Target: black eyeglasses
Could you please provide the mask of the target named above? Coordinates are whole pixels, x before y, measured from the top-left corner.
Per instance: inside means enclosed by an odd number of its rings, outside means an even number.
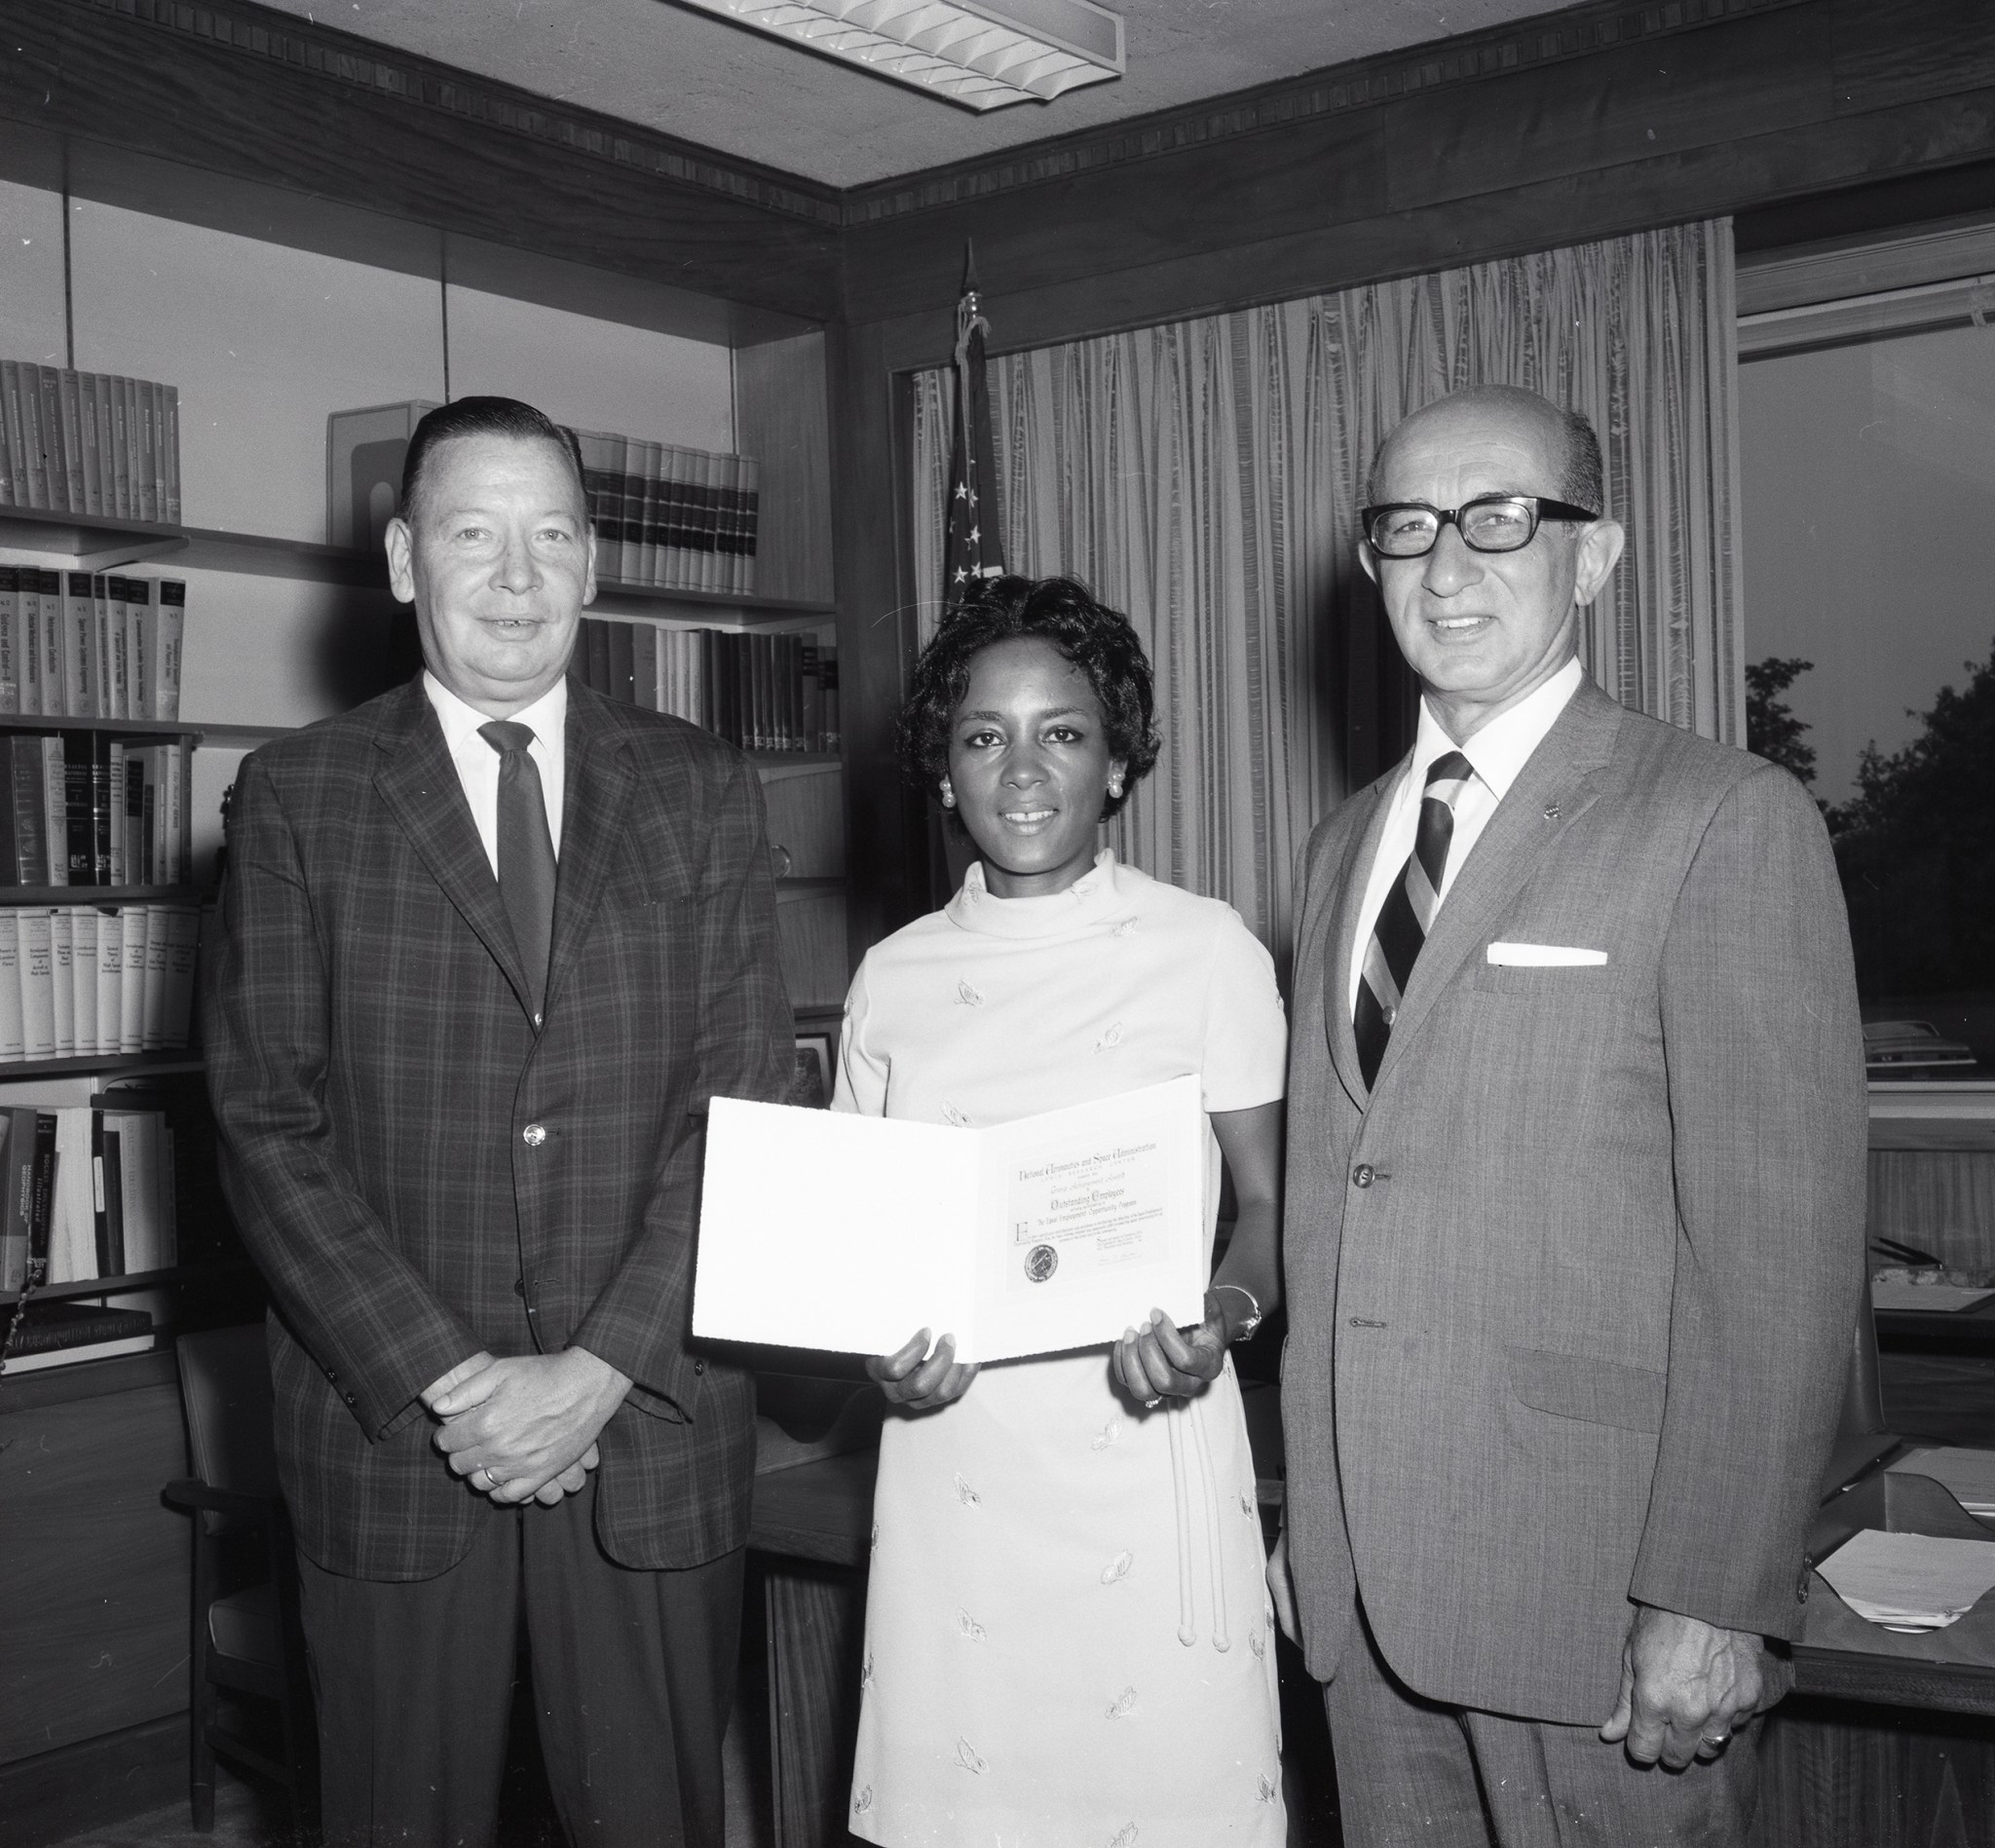
[[[1497,553],[1519,550],[1532,542],[1542,518],[1587,522],[1599,519],[1600,513],[1545,497],[1494,494],[1477,497],[1449,510],[1419,502],[1388,504],[1361,509],[1361,526],[1367,542],[1382,556],[1397,558],[1419,557],[1433,549],[1444,524],[1454,523],[1466,547],[1479,552]]]

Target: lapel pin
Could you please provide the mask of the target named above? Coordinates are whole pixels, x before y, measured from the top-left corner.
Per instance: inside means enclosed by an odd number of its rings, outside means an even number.
[[[1561,810],[1558,804],[1554,803],[1547,806],[1543,811],[1544,816],[1547,820],[1555,821],[1560,818]]]

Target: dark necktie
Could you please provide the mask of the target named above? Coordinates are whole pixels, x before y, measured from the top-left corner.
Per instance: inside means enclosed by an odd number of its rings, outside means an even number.
[[[1368,1086],[1374,1082],[1402,999],[1438,905],[1452,834],[1453,804],[1475,773],[1462,753],[1450,751],[1436,759],[1427,773],[1413,850],[1388,892],[1366,949],[1354,1013],[1354,1027],[1361,1071]]]
[[[479,727],[479,734],[500,755],[497,820],[499,886],[530,987],[536,1028],[540,1026],[544,1010],[551,939],[557,869],[540,775],[528,750],[535,735],[530,727],[516,722],[494,721]]]

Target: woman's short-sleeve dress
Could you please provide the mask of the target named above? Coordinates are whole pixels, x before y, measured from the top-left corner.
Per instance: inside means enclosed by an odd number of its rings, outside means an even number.
[[[1112,1385],[1107,1348],[985,1367],[962,1399],[937,1413],[890,1415],[883,1432],[866,1628],[862,1715],[848,1821],[855,1834],[889,1848],[1193,1848],[1284,1842],[1275,1674],[1261,1526],[1238,1385],[1230,1363],[1204,1395],[1145,1411]],[[974,866],[951,905],[885,940],[866,958],[848,998],[837,1108],[965,1126],[994,1123],[1199,1073],[1208,1113],[1253,1109],[1284,1094],[1286,1028],[1269,957],[1229,907],[1157,882],[1105,853],[1072,889],[1049,897],[997,899]],[[1218,1204],[1219,1151],[1208,1130],[1209,1204]],[[1153,1305],[1131,1302],[1132,1325]]]

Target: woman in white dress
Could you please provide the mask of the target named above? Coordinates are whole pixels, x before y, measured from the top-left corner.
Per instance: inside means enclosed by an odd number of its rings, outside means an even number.
[[[1196,1327],[1182,1331],[1143,1302],[1114,1345],[979,1369],[957,1363],[949,1331],[921,1330],[899,1352],[868,1363],[893,1407],[883,1432],[867,1619],[863,1704],[849,1819],[854,1833],[889,1848],[1164,1848],[1283,1843],[1275,1668],[1254,1473],[1229,1348],[1276,1303],[1280,1116],[1287,1032],[1269,957],[1228,906],[1159,883],[1098,849],[1098,827],[1156,760],[1149,667],[1131,625],[1069,580],[987,584],[948,617],[918,663],[900,728],[903,762],[959,818],[981,854],[949,906],[886,939],[867,956],[848,998],[836,1108],[962,1125],[991,1124],[1198,1073],[1208,1116],[1208,1226],[1217,1207],[1222,1153],[1232,1178],[1239,1217]]]

